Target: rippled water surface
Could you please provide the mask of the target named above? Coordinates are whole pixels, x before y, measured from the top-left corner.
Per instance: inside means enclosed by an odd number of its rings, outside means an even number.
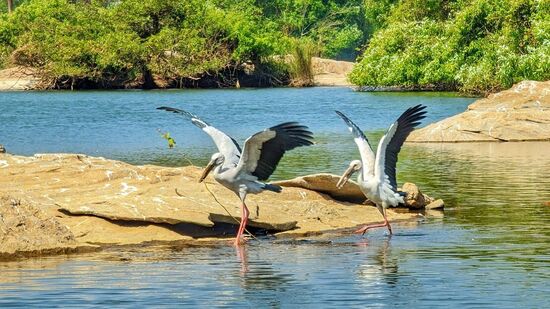
[[[336,233],[293,240],[267,238],[252,242],[240,250],[219,244],[196,247],[161,246],[153,247],[113,248],[97,253],[0,263],[0,307],[175,307],[183,305],[247,307],[331,307],[338,306],[380,308],[396,307],[503,308],[550,308],[550,208],[542,203],[550,200],[550,143],[408,144],[403,148],[398,165],[398,182],[415,181],[427,194],[445,199],[446,213],[428,212],[415,223],[395,224],[396,235],[389,238],[383,230],[370,232],[365,238]],[[272,178],[279,179],[317,172],[342,173],[349,161],[359,157],[350,134],[333,111],[337,109],[347,114],[362,127],[373,142],[377,141],[387,126],[407,107],[421,103],[428,105],[429,115],[424,124],[462,112],[473,99],[438,93],[358,93],[342,88],[166,91],[0,93],[0,142],[12,153],[28,155],[39,152],[78,152],[141,164],[186,165],[188,159],[197,164],[204,164],[215,149],[208,137],[196,127],[172,114],[155,110],[156,106],[167,105],[190,110],[241,141],[254,132],[284,121],[298,120],[310,126],[316,135],[317,145],[288,153]],[[171,132],[177,143],[176,149],[169,150],[156,129]]]

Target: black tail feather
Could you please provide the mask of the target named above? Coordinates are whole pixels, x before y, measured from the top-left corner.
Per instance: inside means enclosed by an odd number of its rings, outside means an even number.
[[[278,186],[279,185],[269,184],[264,184],[264,185],[263,189],[271,191],[278,193],[280,193],[282,191],[282,187]]]

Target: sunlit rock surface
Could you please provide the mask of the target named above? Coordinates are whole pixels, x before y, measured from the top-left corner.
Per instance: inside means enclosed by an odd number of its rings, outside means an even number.
[[[444,208],[444,203],[442,199],[439,199],[432,202],[425,206],[426,209],[429,210],[439,210]]]
[[[35,69],[31,68],[16,66],[18,67],[7,68],[9,69],[0,70],[0,91],[28,90],[35,89],[38,84],[40,80],[37,73]]]
[[[464,142],[487,141],[511,141],[550,140],[550,81],[541,82],[533,81],[524,81],[514,85],[511,89],[490,95],[471,104],[465,112],[430,125],[426,127],[412,132],[407,141],[412,142]]]
[[[3,195],[0,199],[0,259],[10,258],[15,257],[57,253],[60,254],[94,249],[94,246],[86,245],[77,242],[72,232],[55,217],[40,209],[40,207],[29,202],[23,199],[19,199]]]
[[[313,57],[312,60],[312,65],[314,73],[314,84],[317,86],[352,86],[352,85],[347,78],[347,76],[352,70],[355,64],[354,62],[342,61]]]
[[[434,201],[434,199],[422,193],[418,187],[418,186],[412,183],[404,183],[400,190],[407,193],[404,199],[406,207],[412,209],[423,209],[427,205]]]
[[[289,180],[277,181],[275,184],[288,187],[296,187],[308,189],[326,194],[337,200],[365,204],[374,205],[372,202],[368,201],[356,182],[349,180],[342,189],[338,189],[336,185],[340,177],[332,174],[320,173],[322,174],[316,174],[298,177]],[[402,187],[397,189],[408,194],[404,197],[405,204],[398,206],[412,209],[422,209],[427,205],[434,201],[434,199],[423,193],[419,189],[414,183],[404,183]]]
[[[366,198],[355,181],[350,180],[344,185],[342,189],[338,189],[336,185],[341,177],[335,175],[324,173],[320,174],[317,174],[297,177],[293,179],[273,182],[276,184],[287,187],[294,187],[303,188],[327,194],[337,200],[360,203],[364,202]]]
[[[197,182],[202,170],[196,167],[172,168],[153,166],[135,166],[117,161],[74,154],[40,154],[30,157],[0,154],[0,197],[8,196],[24,200],[48,217],[57,220],[67,232],[66,238],[80,244],[132,244],[154,241],[185,241],[210,240],[214,237],[232,237],[240,219],[240,201],[235,194],[208,178],[206,182],[211,195],[204,184]],[[364,205],[336,201],[326,194],[302,188],[285,187],[282,193],[265,192],[258,195],[248,195],[247,202],[250,212],[249,227],[300,235],[344,228],[352,228],[360,224],[382,221],[376,208]],[[390,220],[414,218],[416,214],[390,212]],[[214,195],[227,210],[229,214],[216,202]]]

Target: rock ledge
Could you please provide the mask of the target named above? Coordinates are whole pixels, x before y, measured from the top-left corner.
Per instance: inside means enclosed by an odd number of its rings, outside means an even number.
[[[412,132],[407,141],[412,142],[478,142],[513,141],[550,141],[550,81],[541,82],[533,81],[524,81],[514,85],[511,89],[496,93],[472,103],[465,112],[432,124],[426,127]]]

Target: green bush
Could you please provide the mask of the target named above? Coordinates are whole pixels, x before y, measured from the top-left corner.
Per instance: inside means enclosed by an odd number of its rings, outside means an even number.
[[[13,14],[5,14],[5,2],[0,2],[0,67],[23,65],[35,67],[57,85],[66,86],[83,81],[98,85],[119,87],[150,83],[154,76],[166,79],[199,78],[233,70],[239,63],[251,62],[264,69],[280,71],[266,73],[280,80],[292,73],[295,81],[306,75],[307,61],[312,55],[351,60],[362,54],[349,79],[354,83],[363,86],[398,86],[416,88],[457,89],[470,92],[488,92],[506,88],[523,79],[546,80],[550,76],[550,1],[544,0],[248,0],[18,0]],[[294,67],[272,63],[277,59],[301,52]]]
[[[318,46],[322,46],[320,54],[337,57],[341,56],[354,58],[357,47],[366,40],[362,28],[361,1],[287,0],[268,1],[238,0],[117,0],[34,0],[30,1],[17,1],[17,8],[13,14],[0,14],[0,66],[22,65],[35,67],[57,83],[66,84],[84,80],[100,85],[122,86],[152,80],[152,75],[164,78],[199,77],[209,73],[216,73],[246,61],[263,64],[265,68],[281,69],[286,67],[271,64],[275,55],[284,56],[293,52],[294,41],[313,41]]]
[[[464,91],[486,93],[510,87],[514,83],[525,79],[546,80],[550,78],[550,23],[547,18],[550,14],[550,3],[546,1],[518,0],[423,1],[407,0],[392,4],[384,20],[385,26],[375,33],[359,63],[350,76],[351,82],[363,86],[399,86],[427,88],[440,85],[448,89],[457,88]]]
[[[61,0],[35,0],[20,5],[13,14],[0,15],[0,56],[4,64],[33,66],[55,79],[70,82],[83,79],[102,84],[124,85],[138,79],[147,78],[152,74],[170,78],[199,76],[207,72],[215,72],[228,66],[231,62],[252,57],[265,57],[273,53],[280,38],[267,31],[258,36],[257,16],[244,9],[242,4],[236,4],[232,7],[224,9],[210,2],[201,1],[141,0],[129,0],[111,3],[99,1],[85,2]]]

